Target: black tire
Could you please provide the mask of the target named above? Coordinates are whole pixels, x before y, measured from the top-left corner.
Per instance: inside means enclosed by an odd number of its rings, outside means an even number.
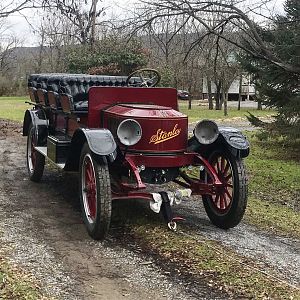
[[[104,239],[109,229],[111,217],[111,209],[112,205],[111,200],[111,189],[108,165],[99,162],[92,153],[87,143],[86,142],[81,151],[79,170],[79,182],[80,200],[83,219],[89,235],[96,240],[100,240]]]
[[[215,151],[209,156],[208,160],[216,171],[220,180],[226,184],[225,188],[217,192],[215,196],[206,195],[202,196],[204,206],[207,214],[212,223],[218,227],[224,229],[228,229],[234,227],[239,224],[243,217],[247,204],[248,185],[246,169],[242,159],[238,159],[228,152]],[[205,176],[208,182],[212,179],[205,175]],[[232,179],[230,183],[230,178]]]
[[[45,159],[44,155],[43,155],[34,149],[35,146],[37,146],[37,142],[38,136],[36,127],[31,124],[29,127],[28,135],[27,140],[27,144],[26,163],[28,172],[30,180],[35,182],[39,182],[42,178],[45,164]]]

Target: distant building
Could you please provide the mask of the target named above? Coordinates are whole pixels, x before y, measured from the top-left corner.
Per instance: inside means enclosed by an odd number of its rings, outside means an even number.
[[[242,80],[242,100],[251,100],[254,98],[255,94],[255,86],[250,81],[250,75],[246,74],[244,74]],[[232,83],[228,91],[228,100],[237,101],[239,96],[239,86],[240,82],[239,78],[236,78]],[[207,80],[205,77],[203,80],[203,99],[208,99]],[[216,93],[216,86],[212,80],[211,84],[212,94]]]

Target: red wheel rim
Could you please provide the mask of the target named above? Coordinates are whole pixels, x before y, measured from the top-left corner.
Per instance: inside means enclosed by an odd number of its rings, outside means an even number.
[[[31,138],[31,159],[32,167],[34,170],[36,163],[36,152],[35,148],[36,144],[36,139],[34,133]]]
[[[30,173],[33,173],[36,165],[36,158],[37,160],[36,150],[35,148],[37,143],[37,139],[36,135],[35,130],[36,129],[32,128],[29,136],[30,140],[28,142],[27,147],[27,156],[28,166]]]
[[[96,218],[97,206],[97,196],[96,179],[94,165],[91,157],[89,153],[84,158],[82,168],[82,195],[84,208],[86,216],[89,222],[92,223],[94,222]]]
[[[211,202],[216,211],[222,214],[226,213],[228,211],[232,204],[234,189],[234,183],[233,172],[232,167],[230,161],[226,157],[222,156],[218,156],[213,159],[211,164],[215,170],[220,180],[223,184],[223,186],[217,189],[216,194],[211,196]]]

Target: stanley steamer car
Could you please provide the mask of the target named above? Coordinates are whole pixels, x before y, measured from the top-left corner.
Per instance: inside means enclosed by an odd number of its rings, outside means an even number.
[[[161,212],[169,227],[175,230],[177,221],[182,218],[173,216],[171,205],[180,202],[181,196],[202,196],[205,209],[212,223],[221,228],[227,229],[236,226],[243,217],[247,200],[247,177],[242,159],[249,154],[249,145],[245,137],[236,129],[219,127],[211,120],[202,120],[195,126],[192,136],[188,136],[188,121],[187,116],[178,111],[177,90],[172,88],[154,88],[161,78],[156,70],[144,69],[132,73],[129,77],[76,74],[41,74],[31,75],[28,82],[32,108],[24,113],[23,135],[27,137],[27,168],[31,180],[37,182],[42,178],[46,157],[66,171],[78,171],[80,199],[84,222],[90,236],[95,239],[103,239],[109,228],[111,216],[112,199],[144,199],[150,201],[150,207],[156,212]],[[152,187],[174,181],[181,189],[174,191],[155,192]]]

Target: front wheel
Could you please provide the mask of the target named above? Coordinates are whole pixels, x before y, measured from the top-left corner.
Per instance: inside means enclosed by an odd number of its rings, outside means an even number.
[[[96,240],[103,240],[108,231],[111,218],[111,191],[109,171],[107,165],[99,163],[94,157],[87,143],[86,143],[81,151],[80,164],[79,184],[80,194],[80,200],[83,218],[85,224],[88,232],[91,237]]]
[[[218,227],[225,229],[231,228],[239,224],[245,212],[247,201],[248,186],[247,181],[246,169],[242,159],[238,159],[228,152],[215,151],[209,156],[208,160],[216,172],[220,180],[223,184],[223,188],[218,188],[215,195],[203,195],[203,202],[206,212],[212,223]],[[211,178],[206,173],[205,177],[207,183],[211,182]]]
[[[38,131],[37,127],[32,124],[31,124],[29,128],[27,140],[27,148],[26,163],[29,176],[30,180],[35,182],[39,182],[42,177],[44,169],[45,163],[45,157],[34,148],[38,145]]]

